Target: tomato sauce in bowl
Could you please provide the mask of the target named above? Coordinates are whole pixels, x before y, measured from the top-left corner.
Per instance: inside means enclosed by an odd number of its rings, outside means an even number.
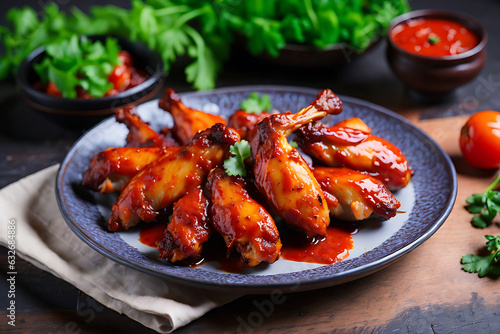
[[[418,18],[406,21],[395,26],[391,32],[391,38],[397,46],[408,52],[424,56],[436,57],[440,57],[460,54],[470,50],[479,44],[479,39],[475,33],[462,24],[456,21],[440,18]]]

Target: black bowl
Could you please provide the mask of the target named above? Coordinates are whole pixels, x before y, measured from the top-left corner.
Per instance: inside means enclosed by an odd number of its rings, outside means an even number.
[[[487,34],[485,28],[474,18],[466,14],[458,12],[445,10],[424,9],[406,13],[393,19],[388,30],[387,57],[388,62],[393,72],[409,89],[410,96],[422,102],[439,102],[449,99],[455,89],[474,79],[483,67],[486,60],[486,52]],[[411,53],[399,47],[391,38],[393,29],[399,25],[418,18],[437,18],[451,20],[462,24],[477,36],[479,43],[472,49],[459,54],[436,57],[427,56]]]
[[[272,57],[266,53],[256,56],[260,59],[275,64],[283,66],[307,69],[318,69],[346,65],[351,63],[352,61],[373,49],[382,39],[376,37],[364,51],[358,52],[346,43],[335,44],[325,49],[318,48],[312,45],[298,44],[288,44],[281,50],[278,57]]]
[[[19,66],[17,76],[17,81],[21,89],[24,100],[33,108],[40,111],[49,118],[57,123],[70,128],[86,128],[113,114],[115,109],[130,104],[136,105],[144,102],[154,97],[160,90],[163,77],[164,65],[160,55],[143,44],[138,43],[119,37],[115,37],[122,49],[130,53],[134,61],[134,66],[139,69],[145,70],[149,77],[146,81],[139,85],[113,96],[89,99],[56,97],[45,93],[35,88],[34,84],[39,78],[32,65],[41,62],[46,53],[43,46],[33,51]],[[104,42],[107,36],[88,36],[91,40]]]

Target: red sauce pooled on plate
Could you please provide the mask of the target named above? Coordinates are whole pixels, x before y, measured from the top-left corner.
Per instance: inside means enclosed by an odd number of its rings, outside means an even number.
[[[289,230],[281,234],[283,245],[281,252],[281,258],[292,261],[322,264],[332,264],[346,258],[349,254],[349,250],[353,249],[352,233],[356,232],[354,228],[345,228],[328,227],[327,234],[325,238],[314,240],[306,240],[302,233]],[[231,273],[240,273],[248,266],[240,260],[240,256],[235,252],[231,252],[228,257],[227,248],[222,238],[218,238],[214,235],[204,246],[202,259],[195,263],[185,263],[192,267],[196,267],[206,262],[215,261],[219,263],[220,270]],[[155,223],[144,226],[140,232],[139,242],[151,247],[156,248],[156,242],[163,238],[166,225],[163,223]],[[263,263],[258,266],[269,264]]]
[[[140,232],[139,237],[139,241],[143,244],[151,247],[156,248],[156,242],[160,240],[164,237],[164,232],[166,228],[166,224],[162,223],[155,223],[149,224],[144,227]]]
[[[451,20],[441,19],[427,19],[419,18],[396,25],[391,32],[391,38],[397,46],[411,53],[426,56],[435,57],[448,56],[463,53],[475,47],[479,42],[478,38],[475,34],[462,24]]]
[[[286,234],[282,236],[283,246],[281,252],[281,258],[292,261],[322,264],[332,264],[346,258],[349,254],[349,250],[353,249],[353,245],[352,232],[350,231],[330,226],[327,230],[327,234],[323,239],[310,240],[306,240],[300,235],[295,233],[291,234]]]

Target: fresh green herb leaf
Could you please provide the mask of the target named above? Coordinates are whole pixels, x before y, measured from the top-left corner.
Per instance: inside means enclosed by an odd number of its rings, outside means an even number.
[[[428,38],[428,42],[432,45],[434,45],[440,42],[441,41],[439,37],[437,35],[433,34],[429,34]]]
[[[115,66],[119,64],[118,54],[120,49],[116,39],[111,38],[107,38],[104,45],[99,41],[93,42],[85,37],[81,38],[73,34],[69,39],[64,39],[45,45],[47,56],[39,63],[33,67],[45,84],[50,81],[54,82],[64,98],[73,98],[77,97],[77,87],[81,87],[93,97],[102,97],[114,86],[109,81],[109,77]]]
[[[292,147],[297,148],[298,146],[297,142],[293,140],[288,143],[292,146]]]
[[[245,111],[249,113],[260,113],[265,111],[269,111],[272,107],[269,95],[265,94],[259,97],[259,94],[256,92],[252,92],[248,97],[241,102],[240,109]]]
[[[497,186],[500,181],[500,174],[496,179],[486,190],[486,191],[480,194],[474,194],[466,199],[466,201],[469,205],[466,207],[469,212],[478,215],[473,217],[472,221],[472,225],[479,228],[484,228],[490,225],[495,217],[500,214],[500,192],[493,190]]]
[[[477,271],[479,277],[483,277],[487,275],[491,275],[498,276],[500,275],[500,236],[495,237],[491,235],[486,235],[487,243],[487,250],[492,254],[485,256],[481,256],[470,254],[463,256],[461,260],[463,270],[472,273],[476,273]]]
[[[229,152],[233,155],[224,161],[223,165],[226,173],[231,176],[246,176],[246,170],[244,162],[245,159],[251,156],[251,151],[249,143],[245,140],[240,140],[242,141],[238,142],[230,147]]]

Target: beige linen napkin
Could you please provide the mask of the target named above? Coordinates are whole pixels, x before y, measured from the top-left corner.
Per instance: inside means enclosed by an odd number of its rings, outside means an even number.
[[[210,310],[234,299],[239,296],[178,285],[119,264],[105,257],[92,249],[75,235],[66,224],[59,211],[55,196],[55,181],[58,165],[54,165],[18,181],[0,190],[0,244],[4,246],[8,244],[8,226],[15,227],[15,246],[17,255],[38,267],[68,282],[106,306],[133,319],[150,328],[162,333],[168,333],[200,317]]]

